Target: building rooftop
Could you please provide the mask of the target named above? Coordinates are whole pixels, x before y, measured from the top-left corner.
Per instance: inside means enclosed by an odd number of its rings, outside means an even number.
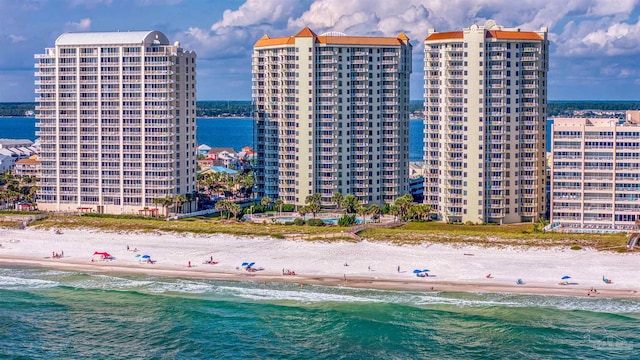
[[[86,45],[112,45],[133,44],[137,45],[146,44],[169,45],[170,43],[167,37],[162,32],[156,31],[127,31],[125,32],[96,32],[74,33],[64,33],[57,38],[55,44],[57,46]]]
[[[33,144],[33,141],[26,139],[12,139],[0,138],[0,148],[9,147],[14,147],[29,146]]]
[[[274,38],[271,38],[266,34],[255,43],[254,47],[264,47],[281,45],[294,44],[295,42],[295,38],[310,37],[314,37],[316,43],[331,45],[352,45],[375,46],[400,46],[406,43],[410,39],[404,33],[400,33],[397,37],[378,37],[356,36],[339,35],[335,33],[330,33],[322,35],[315,34],[312,30],[306,27],[294,36]]]

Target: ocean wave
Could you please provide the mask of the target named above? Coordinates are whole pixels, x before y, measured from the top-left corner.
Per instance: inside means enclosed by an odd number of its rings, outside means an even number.
[[[155,293],[173,293],[196,294],[201,294],[213,291],[215,289],[215,285],[207,282],[203,282],[188,280],[177,279],[176,281],[155,281],[148,286],[148,291]]]
[[[339,293],[335,292],[328,292],[299,289],[284,289],[245,287],[219,286],[218,290],[224,293],[246,299],[262,301],[296,301],[308,303],[317,302],[382,302],[385,301],[374,297],[364,296],[360,296],[346,292]],[[319,287],[312,287],[316,289]]]
[[[19,290],[38,289],[55,287],[59,285],[59,283],[55,281],[27,278],[22,277],[6,276],[0,276],[0,288],[4,289]]]

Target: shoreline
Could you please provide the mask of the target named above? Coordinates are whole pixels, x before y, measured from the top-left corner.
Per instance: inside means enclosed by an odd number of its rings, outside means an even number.
[[[266,237],[246,237],[222,235],[199,235],[164,233],[146,234],[107,232],[92,230],[65,230],[60,236],[44,230],[7,230],[0,235],[0,265],[9,266],[46,268],[72,271],[234,281],[275,282],[382,290],[529,294],[586,297],[591,287],[598,290],[588,296],[595,297],[640,299],[640,283],[634,276],[640,269],[640,254],[604,254],[593,251],[533,250],[486,248],[467,246],[459,247],[437,244],[423,244],[419,246],[399,246],[362,241],[357,243],[345,242],[323,243],[275,239]],[[107,251],[116,258],[110,261],[100,261],[91,256],[96,252]],[[256,262],[256,267],[264,267],[263,271],[247,272],[240,265],[244,262]],[[411,269],[428,267],[430,276],[423,278],[416,277]],[[560,278],[570,273],[573,285],[559,286]],[[156,264],[141,263],[136,256],[149,254]],[[52,253],[64,250],[65,256],[61,258],[51,258]],[[293,269],[297,275],[282,275],[281,269]],[[600,277],[603,272],[614,284],[604,284]],[[141,248],[137,253],[127,250],[127,246]],[[211,258],[220,263],[214,265],[204,263]],[[524,285],[515,285],[518,278],[524,279]],[[484,274],[495,272],[489,279]]]
[[[0,265],[21,267],[76,271],[104,274],[141,275],[174,278],[261,283],[285,283],[363,289],[401,291],[436,292],[450,292],[496,294],[505,294],[578,297],[585,297],[588,290],[576,285],[562,287],[538,284],[511,285],[496,283],[467,282],[428,280],[424,282],[408,281],[361,276],[348,277],[346,284],[342,278],[335,276],[320,276],[263,274],[235,273],[212,271],[187,270],[153,265],[146,267],[139,267],[121,264],[115,265],[109,263],[95,264],[82,264],[57,260],[51,261],[44,261],[32,258],[4,258],[0,256]],[[595,298],[640,299],[640,294],[637,290],[629,289],[613,289],[601,288],[588,296]]]

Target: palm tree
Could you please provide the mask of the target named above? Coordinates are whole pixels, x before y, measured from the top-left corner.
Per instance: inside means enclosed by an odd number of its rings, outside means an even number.
[[[305,198],[305,203],[308,204],[320,204],[321,200],[321,195],[316,193],[317,194],[309,195]]]
[[[186,197],[186,196],[179,194],[180,195],[176,195],[173,199],[176,210],[176,212],[182,212],[183,208],[183,205],[188,201]]]
[[[310,212],[314,218],[317,213],[320,212],[321,208],[320,204],[318,203],[312,203],[306,206],[308,212]]]
[[[169,195],[167,195],[163,198],[162,198],[160,202],[163,207],[165,215],[166,216],[170,215],[169,214],[169,207],[172,203],[173,205],[173,198]]]
[[[305,202],[307,205],[307,211],[313,214],[314,219],[317,212],[318,213],[321,209],[321,204],[320,206],[321,199],[321,195],[316,193],[317,194],[309,195],[306,197]]]
[[[371,215],[371,219],[375,222],[377,222],[379,220],[381,212],[381,208],[378,205],[374,204],[368,208],[368,214]]]
[[[304,218],[305,216],[309,211],[307,206],[301,206],[300,208],[299,206],[298,212],[301,216],[302,217]]]
[[[265,197],[262,198],[260,204],[261,202],[261,205],[268,209],[272,201],[270,197],[265,196]]]
[[[279,198],[275,200],[274,204],[278,210],[278,216],[280,216],[280,214],[282,211],[282,206],[284,205],[284,201],[281,199]]]
[[[224,200],[220,200],[215,203],[215,208],[220,214],[221,218],[222,218],[227,207],[226,201]]]
[[[337,211],[340,207],[344,198],[342,194],[339,192],[337,192],[333,194],[331,200],[336,205],[336,209]]]
[[[363,224],[366,223],[366,216],[368,213],[368,208],[364,206],[359,206],[357,210],[358,213],[361,217],[362,215],[362,222]]]
[[[358,200],[356,196],[352,194],[347,194],[344,198],[342,202],[342,206],[348,214],[352,214],[356,213],[359,204]]]
[[[234,202],[230,202],[228,211],[229,210],[232,214],[233,212],[234,219],[238,220],[237,219],[239,213],[242,212],[242,209],[240,205]]]
[[[406,194],[396,199],[397,200],[393,203],[398,209],[398,214],[401,219],[404,219],[408,213],[408,211],[412,205],[413,203],[413,198],[410,194]]]

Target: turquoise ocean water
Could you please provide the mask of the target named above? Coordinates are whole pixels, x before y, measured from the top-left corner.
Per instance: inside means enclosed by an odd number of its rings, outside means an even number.
[[[640,347],[640,302],[599,298],[493,294],[382,291],[314,286],[299,287],[294,284],[238,282],[118,275],[38,269],[0,267],[0,358],[19,359],[393,359],[623,359],[636,358]]]

